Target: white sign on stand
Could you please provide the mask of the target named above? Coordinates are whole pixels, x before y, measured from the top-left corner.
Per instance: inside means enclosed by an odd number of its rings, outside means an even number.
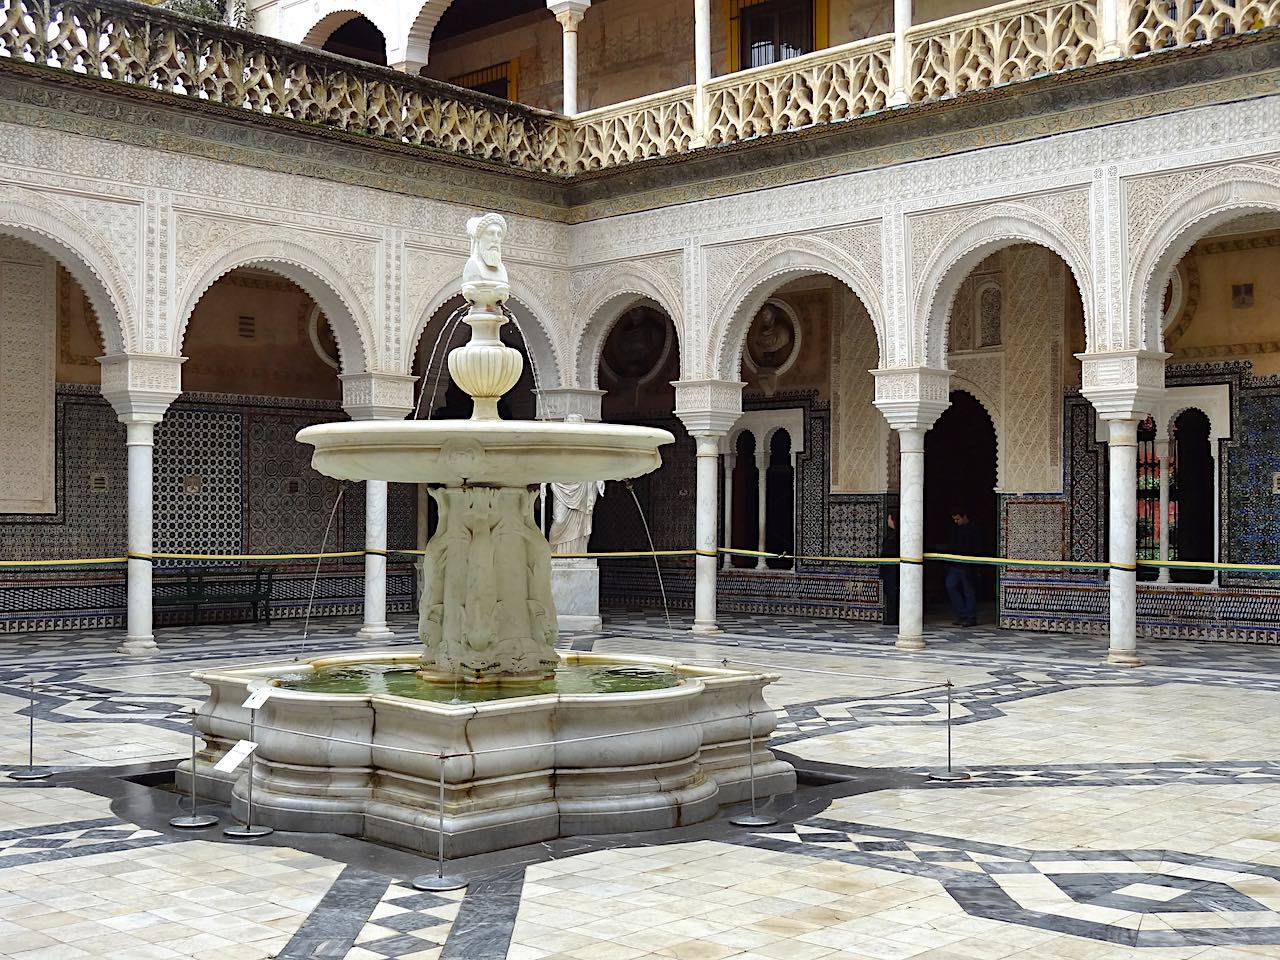
[[[233,772],[258,746],[254,741],[241,740],[234,746],[215,764],[214,769],[220,772]]]
[[[246,709],[255,710],[261,707],[272,694],[274,687],[265,685],[258,687],[252,689],[247,699],[243,702],[242,707]]]

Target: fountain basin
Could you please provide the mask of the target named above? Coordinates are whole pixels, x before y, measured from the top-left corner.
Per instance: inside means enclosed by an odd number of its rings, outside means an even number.
[[[662,465],[658,447],[675,441],[668,431],[649,427],[539,421],[471,420],[409,421],[363,421],[313,425],[298,432],[297,440],[315,446],[311,465],[324,475],[347,480],[383,479],[392,482],[527,487],[544,483],[626,479],[650,472]]]
[[[793,791],[796,779],[791,766],[774,758],[765,745],[776,721],[761,692],[777,676],[686,664],[654,657],[560,654],[561,665],[579,667],[614,665],[675,672],[679,683],[664,688],[612,693],[543,693],[455,705],[381,693],[339,693],[277,688],[257,714],[253,821],[281,829],[358,836],[435,854],[441,775],[444,780],[445,852],[454,858],[567,836],[663,829],[706,820],[722,805],[749,797],[749,767],[754,752],[757,797]],[[249,765],[227,775],[212,767],[238,740],[249,738],[249,713],[241,706],[253,685],[282,675],[356,664],[409,669],[420,662],[414,653],[389,652],[317,659],[307,663],[194,673],[212,692],[196,718],[205,746],[196,759],[200,792],[230,803],[243,820]]]

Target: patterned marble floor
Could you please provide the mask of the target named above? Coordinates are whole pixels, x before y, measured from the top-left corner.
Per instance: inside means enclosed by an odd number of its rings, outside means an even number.
[[[29,722],[35,724],[36,762],[56,775],[36,784],[0,779],[0,957],[20,960],[194,958],[526,960],[722,960],[954,960],[1140,958],[1226,960],[1280,956],[1280,647],[1153,641],[1141,645],[1148,667],[1125,671],[1103,665],[1103,640],[983,630],[932,633],[923,654],[898,652],[884,627],[831,621],[726,617],[722,635],[695,638],[658,614],[615,616],[600,633],[565,635],[566,648],[765,666],[782,678],[766,691],[779,720],[772,744],[805,770],[805,787],[770,806],[780,824],[748,831],[718,820],[664,833],[569,839],[451,864],[471,882],[465,893],[416,893],[407,883],[432,865],[413,854],[339,837],[278,834],[252,843],[225,840],[218,829],[183,834],[167,826],[178,801],[156,783],[191,746],[183,713],[201,698],[190,669],[359,648],[352,620],[319,621],[303,637],[298,623],[178,628],[160,633],[161,654],[147,659],[121,659],[114,631],[0,638],[0,773],[23,767]],[[953,766],[972,775],[954,784],[927,778],[946,765],[949,711]],[[416,644],[406,617],[395,623],[398,644]]]

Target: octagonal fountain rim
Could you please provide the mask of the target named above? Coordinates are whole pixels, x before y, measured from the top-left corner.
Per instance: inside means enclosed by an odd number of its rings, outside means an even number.
[[[507,713],[538,709],[557,703],[617,706],[627,702],[644,702],[667,699],[672,700],[696,697],[709,689],[754,678],[769,686],[781,679],[779,674],[694,664],[679,660],[638,655],[584,653],[556,651],[562,663],[577,665],[636,665],[670,670],[680,678],[676,685],[652,690],[587,693],[537,693],[485,701],[454,704],[423,700],[386,693],[352,693],[308,691],[275,686],[270,700],[284,700],[302,705],[331,703],[350,706],[382,704],[449,718],[462,718],[495,713]],[[215,688],[219,685],[242,685],[247,692],[257,681],[273,679],[282,672],[301,672],[342,665],[391,664],[413,665],[422,663],[419,654],[387,650],[323,656],[307,661],[287,661],[240,669],[217,669],[193,672],[191,678]]]
[[[539,421],[483,420],[389,420],[343,422],[311,425],[298,432],[297,440],[314,446],[313,468],[338,479],[463,485],[532,486],[543,483],[630,479],[662,466],[658,447],[676,442],[671,432],[657,428],[609,424]]]

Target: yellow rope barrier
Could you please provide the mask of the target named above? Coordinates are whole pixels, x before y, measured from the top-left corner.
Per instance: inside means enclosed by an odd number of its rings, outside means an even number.
[[[712,551],[698,550],[606,551],[554,555],[566,559],[592,559],[706,557],[724,555],[858,565],[922,564],[927,560],[1008,567],[1039,567],[1043,568],[1136,571],[1138,567],[1207,570],[1280,574],[1280,564],[1238,563],[1215,563],[1192,561],[1157,561],[1141,560],[1134,564],[1123,564],[1107,561],[1078,561],[989,557],[927,552],[920,558],[898,557],[857,557],[790,554],[722,547]],[[267,554],[226,554],[165,552],[145,553],[131,552],[122,557],[18,560],[0,560],[0,569],[108,565],[122,564],[131,559],[151,561],[172,560],[235,561],[239,562],[338,559],[368,556],[424,556],[427,551],[402,549],[372,549],[311,553]]]

